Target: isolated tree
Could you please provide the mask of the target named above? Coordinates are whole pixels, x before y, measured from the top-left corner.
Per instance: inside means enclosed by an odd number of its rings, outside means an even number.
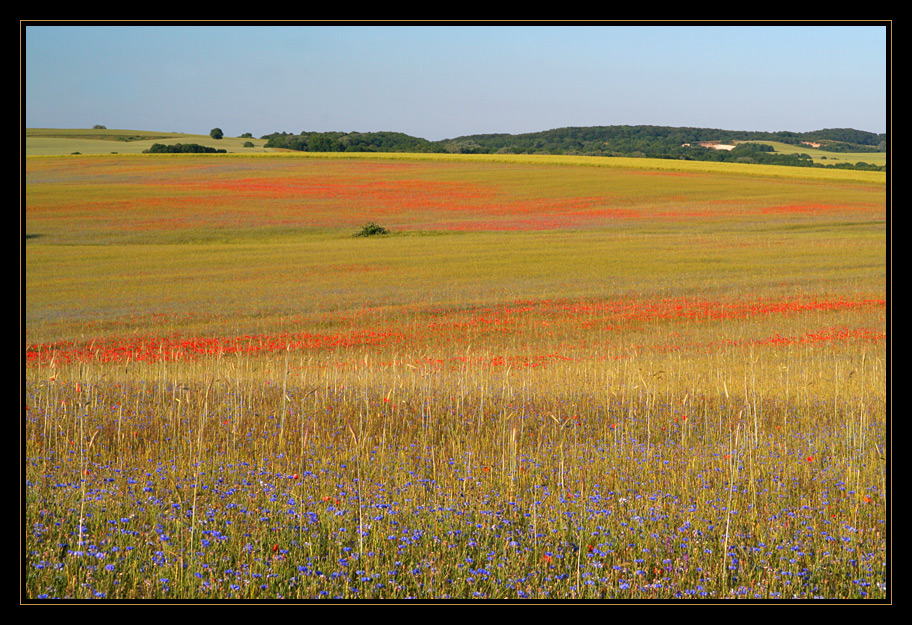
[[[219,140],[223,138],[223,131],[219,128],[213,128],[210,132],[210,137],[214,139]]]

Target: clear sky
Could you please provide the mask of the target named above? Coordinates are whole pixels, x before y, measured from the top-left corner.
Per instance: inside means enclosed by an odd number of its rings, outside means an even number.
[[[839,127],[886,133],[889,97],[891,44],[884,23],[808,25],[483,25],[461,26],[427,25],[87,25],[55,26],[38,22],[25,24],[23,69],[24,123],[29,128],[89,128],[98,123],[113,129],[168,131],[203,134],[218,126],[229,136],[306,131],[397,131],[432,140],[484,133],[524,133],[569,126],[640,125],[690,126],[736,130],[797,131]]]

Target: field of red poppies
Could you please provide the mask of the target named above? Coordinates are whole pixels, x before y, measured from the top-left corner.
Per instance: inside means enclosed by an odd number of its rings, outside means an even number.
[[[111,155],[26,158],[24,192],[23,598],[32,599],[352,599],[889,600],[887,192],[883,174],[619,159],[405,157],[324,158],[275,155]],[[353,237],[369,221],[386,227],[388,235]]]

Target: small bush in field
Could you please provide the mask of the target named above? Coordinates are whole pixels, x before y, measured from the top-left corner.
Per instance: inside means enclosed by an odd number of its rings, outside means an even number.
[[[354,236],[365,237],[389,234],[389,230],[373,222],[370,222],[362,227],[361,230]]]

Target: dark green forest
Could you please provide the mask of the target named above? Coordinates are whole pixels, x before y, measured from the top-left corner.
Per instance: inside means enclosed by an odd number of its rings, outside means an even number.
[[[640,157],[691,160],[702,160],[773,164],[812,167],[832,167],[880,170],[885,168],[865,163],[830,165],[814,164],[809,152],[886,152],[886,135],[850,129],[826,129],[802,133],[784,131],[776,132],[739,131],[699,128],[649,126],[635,126],[570,127],[523,134],[482,134],[432,141],[396,132],[304,132],[297,134],[280,132],[264,135],[267,147],[313,152],[395,152],[493,154],[549,154]],[[807,146],[808,154],[776,154],[771,147],[752,141],[774,141],[800,146],[815,142],[819,147]],[[732,151],[719,150],[701,146],[700,142],[739,143]]]

